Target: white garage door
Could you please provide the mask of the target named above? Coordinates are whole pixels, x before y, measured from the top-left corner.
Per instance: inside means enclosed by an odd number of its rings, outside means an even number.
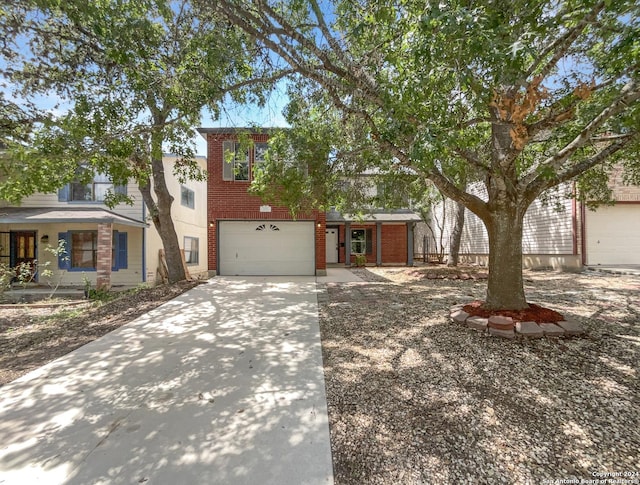
[[[219,271],[221,275],[315,275],[315,231],[313,222],[261,221],[221,221],[219,225]]]
[[[586,228],[587,264],[592,265],[603,264],[640,264],[640,204],[629,204],[609,207],[600,207],[595,212],[586,210]]]

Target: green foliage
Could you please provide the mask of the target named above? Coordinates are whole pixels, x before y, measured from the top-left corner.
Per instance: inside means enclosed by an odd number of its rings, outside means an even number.
[[[57,278],[54,282],[54,273],[50,268],[51,264],[50,260],[44,261],[36,259],[29,263],[23,261],[15,267],[10,267],[4,264],[0,265],[0,292],[8,289],[14,280],[25,289],[38,278],[46,280],[52,291],[47,298],[52,298],[62,281],[63,277],[63,272],[59,273]],[[45,246],[44,251],[52,256],[55,261],[59,259],[64,260],[68,260],[65,240],[60,239],[55,247],[48,244]]]
[[[6,155],[13,169],[4,172],[0,185],[0,197],[15,203],[36,191],[51,192],[77,177],[77,168],[81,163],[88,174],[107,173],[117,185],[132,179],[146,185],[152,172],[153,160],[161,159],[163,148],[177,154],[176,173],[181,180],[206,177],[195,162],[193,140],[204,107],[217,111],[217,103],[232,89],[234,99],[260,99],[261,91],[239,86],[249,76],[260,75],[260,70],[250,66],[256,58],[249,57],[247,37],[188,0],[173,2],[158,0],[88,3],[74,0],[63,2],[47,0],[35,2],[11,2],[0,11],[0,26],[17,40],[2,50],[6,63],[0,74],[10,81],[18,96],[27,99],[34,95],[58,96],[69,109],[56,117],[42,112],[23,143],[14,142],[25,138],[15,129],[16,121],[5,132],[10,143]],[[6,119],[20,119],[21,107],[3,103],[3,117],[11,107],[16,113]],[[124,200],[113,197],[108,202],[112,205]]]
[[[355,265],[358,267],[363,267],[365,266],[367,261],[366,257],[367,256],[362,254],[359,254],[355,255]]]
[[[522,309],[526,305],[521,275],[512,268],[521,263],[522,218],[533,201],[551,188],[580,179],[582,195],[603,200],[602,177],[597,168],[615,160],[628,166],[624,180],[638,180],[633,176],[640,132],[640,6],[637,0],[579,0],[451,1],[445,2],[362,0],[280,2],[276,0],[217,0],[217,9],[235,24],[259,38],[279,60],[300,74],[291,81],[292,103],[289,120],[294,130],[312,141],[318,129],[329,138],[329,162],[308,174],[319,179],[315,184],[346,180],[358,173],[392,181],[407,176],[402,183],[424,192],[432,182],[448,197],[463,204],[485,223],[492,247],[511,244],[512,259],[498,258],[490,247],[490,274],[487,304],[493,308]],[[483,183],[487,197],[481,198],[459,184],[460,180]],[[366,208],[367,196],[345,198]],[[299,164],[315,159],[301,150]],[[307,197],[309,192],[297,189],[292,192]],[[330,189],[315,193],[332,197]],[[328,164],[329,178],[321,167]]]
[[[113,292],[103,288],[90,288],[88,291],[88,297],[90,300],[104,302],[110,301],[116,298],[117,294]]]
[[[9,289],[12,281],[15,276],[15,270],[8,265],[4,263],[0,263],[0,297],[3,292]]]
[[[302,75],[290,83],[291,101],[287,114],[294,131],[303,138],[295,143],[314,147],[317,138],[331,141],[329,146],[320,145],[329,156],[329,178],[322,169],[310,172],[324,188],[325,204],[336,205],[328,184],[358,173],[373,173],[391,185],[402,173],[412,175],[398,186],[413,184],[417,178],[424,191],[429,178],[451,197],[461,200],[484,220],[490,216],[479,201],[455,189],[457,179],[488,181],[489,198],[502,197],[497,189],[515,192],[506,197],[530,200],[560,182],[573,180],[602,161],[598,156],[606,147],[618,143],[604,159],[618,152],[620,160],[632,160],[640,117],[638,78],[640,50],[640,5],[631,0],[603,4],[594,0],[553,3],[546,0],[506,2],[425,2],[336,1],[319,8],[313,0],[274,5],[274,12],[264,16],[257,1],[221,0],[219,9],[241,27],[256,27],[258,37]],[[301,148],[295,155],[306,162],[315,163],[317,155]],[[307,198],[310,193],[296,186],[292,192]],[[584,177],[580,185],[585,191],[587,182],[596,178]],[[605,138],[612,132],[623,136],[616,140]],[[553,158],[565,149],[567,157]],[[278,43],[269,40],[277,31]],[[366,205],[365,198],[351,200]],[[601,138],[602,144],[589,142]]]

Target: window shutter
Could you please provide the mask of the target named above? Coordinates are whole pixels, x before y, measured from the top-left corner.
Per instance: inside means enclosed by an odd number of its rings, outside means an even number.
[[[228,181],[234,181],[234,169],[233,158],[235,158],[235,146],[235,142],[231,141],[223,141],[223,156],[222,160],[223,170],[223,180]],[[234,155],[231,159],[232,160],[228,162],[229,152],[233,153]]]
[[[119,241],[118,237],[119,231],[114,230],[112,233],[112,266],[111,271],[117,271],[119,267],[118,263],[119,261],[119,254],[118,250],[119,246]]]
[[[65,202],[69,201],[70,187],[69,183],[63,187],[61,187],[58,191],[58,201],[61,202]]]
[[[118,234],[118,265],[119,269],[128,269],[128,260],[127,235],[129,235],[126,232]]]
[[[372,229],[366,229],[366,254],[369,255],[373,253]]]
[[[58,234],[58,240],[65,240],[65,252],[60,254],[58,257],[58,265],[59,269],[64,270],[69,270],[71,261],[71,251],[70,236],[68,232],[63,232]]]
[[[126,197],[127,193],[127,185],[116,185],[114,188],[114,193],[116,194],[125,195]]]

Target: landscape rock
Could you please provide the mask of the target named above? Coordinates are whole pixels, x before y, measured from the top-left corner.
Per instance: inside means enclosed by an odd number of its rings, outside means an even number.
[[[489,327],[489,333],[491,336],[495,336],[510,339],[515,338],[515,332],[513,329],[509,330],[505,330],[496,328]]]
[[[529,321],[527,322],[516,322],[515,327],[516,332],[520,335],[527,338],[541,338],[544,336],[544,332],[540,326],[535,322]]]
[[[467,320],[470,315],[468,313],[463,311],[464,310],[458,309],[460,310],[456,310],[451,313],[451,320],[455,323],[463,323]]]
[[[493,315],[488,320],[488,327],[503,330],[514,330],[514,323],[512,318],[498,315]]]
[[[466,319],[466,325],[470,328],[481,331],[486,331],[488,324],[488,319],[480,317],[474,316],[475,317],[470,317]]]
[[[579,323],[572,320],[565,321],[561,321],[556,324],[561,327],[565,332],[566,335],[570,336],[581,335],[585,333],[584,328]]]
[[[540,323],[540,327],[543,331],[545,336],[549,336],[556,337],[562,336],[566,333],[563,328],[553,323]]]

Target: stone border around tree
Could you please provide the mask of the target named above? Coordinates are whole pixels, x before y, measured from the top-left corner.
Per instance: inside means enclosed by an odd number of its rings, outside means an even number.
[[[458,305],[450,308],[450,318],[452,322],[466,326],[466,327],[491,336],[510,339],[517,338],[521,338],[530,339],[548,337],[570,337],[582,335],[586,332],[578,322],[571,320],[567,320],[554,323],[537,323],[532,321],[524,322],[515,321],[510,317],[496,315],[488,318],[484,318],[476,316],[472,316],[463,310],[463,305]]]

